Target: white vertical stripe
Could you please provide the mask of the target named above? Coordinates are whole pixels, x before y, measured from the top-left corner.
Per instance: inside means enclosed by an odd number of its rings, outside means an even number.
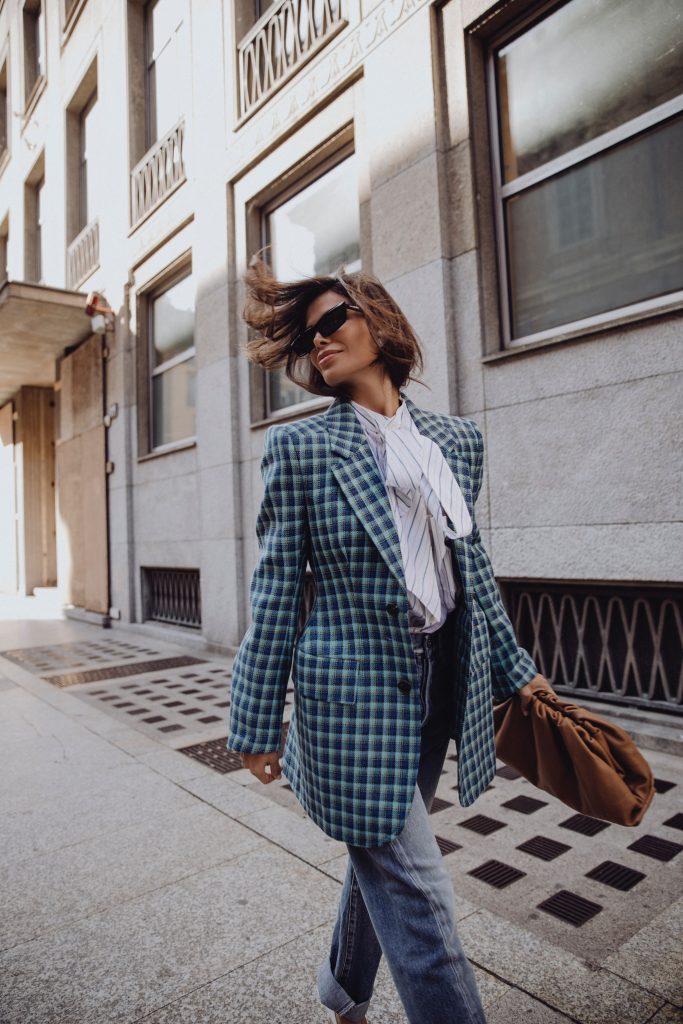
[[[399,537],[409,600],[410,629],[432,632],[439,627],[455,604],[458,588],[451,555],[445,543],[445,536],[457,537],[469,534],[472,528],[471,518],[459,486],[437,444],[419,432],[405,404],[401,403],[393,417],[387,417],[355,402],[351,401],[384,479]],[[453,530],[447,526],[445,514],[451,519]]]

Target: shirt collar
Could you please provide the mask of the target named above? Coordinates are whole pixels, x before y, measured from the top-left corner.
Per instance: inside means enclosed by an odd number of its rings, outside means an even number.
[[[412,421],[408,408],[405,401],[401,401],[394,416],[386,416],[351,400],[351,403],[362,423],[370,428],[375,433],[383,435],[388,427],[402,428],[408,428]]]

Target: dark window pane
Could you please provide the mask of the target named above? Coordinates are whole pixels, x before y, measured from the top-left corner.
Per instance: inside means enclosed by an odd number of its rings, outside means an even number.
[[[683,4],[676,0],[572,0],[498,51],[497,76],[503,180],[509,181],[622,124],[683,92]]]
[[[195,298],[193,274],[189,274],[152,301],[152,309],[153,369],[194,345]]]
[[[196,378],[196,370],[195,357],[193,356],[153,377],[153,447],[159,446],[195,436]]]
[[[620,145],[509,199],[506,204],[513,336],[517,338],[654,297],[683,289],[683,191],[680,186],[683,163],[683,118],[678,118]]]

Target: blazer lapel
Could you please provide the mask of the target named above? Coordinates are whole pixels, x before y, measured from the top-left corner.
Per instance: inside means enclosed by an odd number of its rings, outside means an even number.
[[[348,502],[400,585],[406,589],[400,543],[385,484],[363,429],[350,402],[338,396],[324,413],[332,454],[332,471]],[[429,411],[420,409],[404,392],[400,392],[419,431],[439,445],[448,464],[459,483],[471,514],[473,515],[471,488],[468,462],[457,449],[458,440],[450,429],[441,425],[439,417]],[[464,589],[470,577],[470,548],[461,540],[447,539],[457,558]]]

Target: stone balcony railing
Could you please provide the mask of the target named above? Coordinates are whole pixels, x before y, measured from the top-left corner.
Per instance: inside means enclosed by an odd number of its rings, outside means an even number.
[[[95,219],[88,223],[68,246],[66,256],[66,281],[68,289],[77,289],[84,280],[100,265],[99,256],[99,221]]]
[[[131,227],[134,228],[164,201],[181,184],[186,180],[186,169],[183,151],[185,126],[184,119],[179,122],[149,150],[133,169],[131,173]]]
[[[342,8],[345,0],[279,0],[270,7],[241,41],[238,46],[239,92],[239,120],[243,121],[263,104],[298,70],[347,24]]]

